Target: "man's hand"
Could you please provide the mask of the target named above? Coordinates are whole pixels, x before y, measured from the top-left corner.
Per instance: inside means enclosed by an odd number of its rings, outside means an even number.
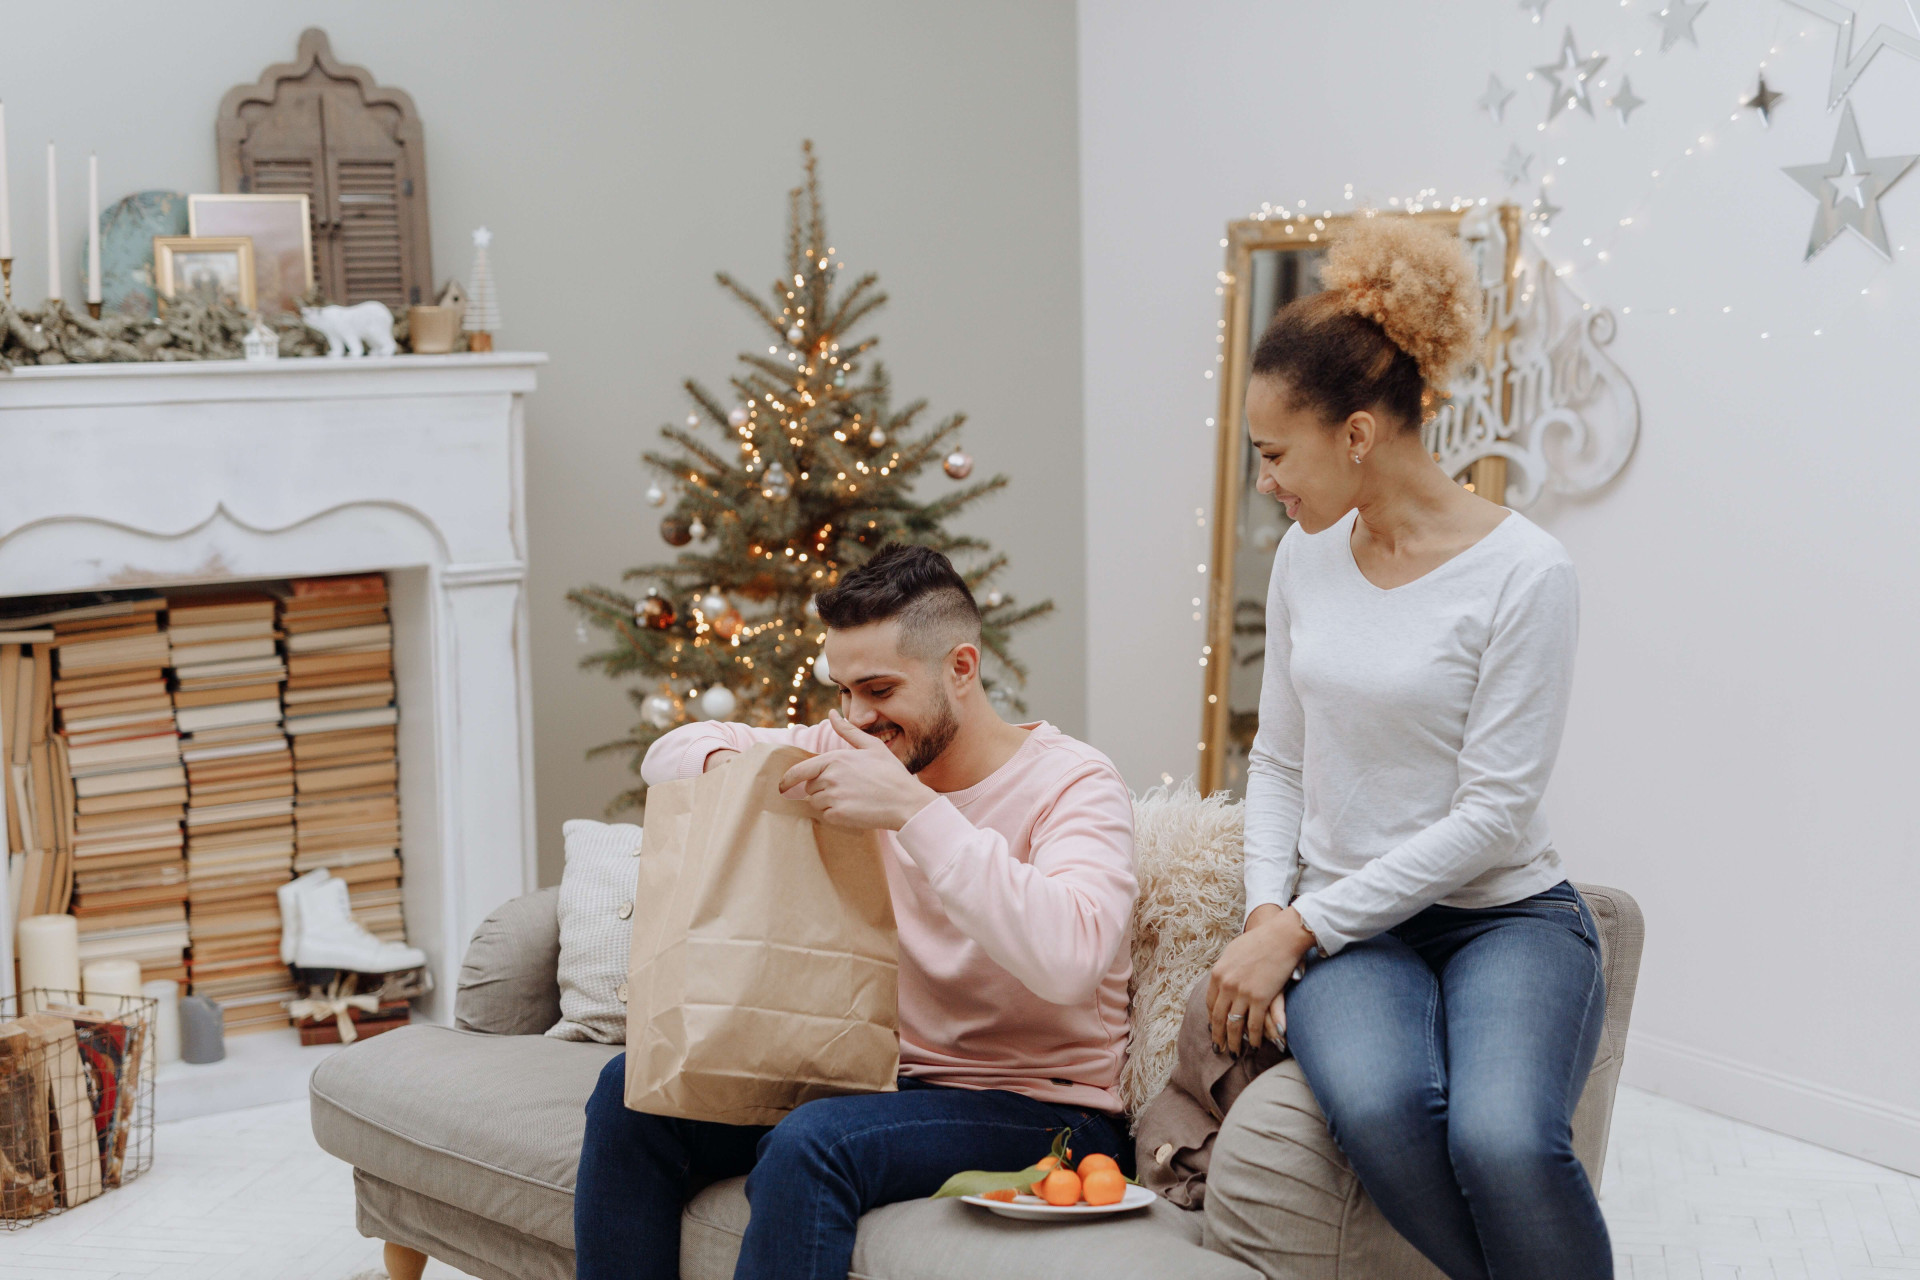
[[[1242,935],[1229,944],[1213,967],[1209,978],[1208,1001],[1212,1041],[1218,1048],[1237,1054],[1243,1046],[1257,1048],[1264,1036],[1271,1040],[1284,1033],[1285,1017],[1281,991],[1314,941],[1293,909],[1270,912],[1258,908]]]
[[[727,763],[741,753],[737,750],[729,748],[718,748],[708,753],[704,761],[702,772],[710,772]]]
[[[915,778],[885,745],[834,711],[829,714],[829,724],[857,750],[824,752],[794,766],[781,778],[781,794],[807,801],[819,821],[850,828],[898,830],[938,795]]]

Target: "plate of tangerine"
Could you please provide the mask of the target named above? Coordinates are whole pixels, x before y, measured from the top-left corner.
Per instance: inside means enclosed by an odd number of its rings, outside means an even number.
[[[1140,1210],[1153,1203],[1155,1194],[1127,1180],[1116,1162],[1104,1155],[1096,1154],[1085,1156],[1076,1166],[1068,1167],[1050,1155],[1036,1167],[1043,1175],[1025,1188],[1004,1188],[961,1197],[967,1203],[977,1205],[1000,1215],[1016,1219],[1039,1220],[1103,1216]]]

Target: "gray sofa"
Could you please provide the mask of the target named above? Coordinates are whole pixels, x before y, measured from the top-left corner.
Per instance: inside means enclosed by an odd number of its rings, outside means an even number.
[[[388,1268],[396,1280],[414,1280],[426,1254],[485,1280],[566,1280],[574,1275],[572,1193],[587,1100],[602,1067],[622,1047],[552,1040],[541,1034],[559,1018],[557,890],[547,889],[507,902],[477,929],[459,976],[454,1027],[419,1024],[365,1040],[326,1059],[311,1079],[312,1123],[320,1146],[354,1166],[359,1231],[388,1242]],[[1289,1062],[1261,1076],[1237,1104],[1218,1142],[1206,1214],[1184,1212],[1163,1201],[1143,1213],[1095,1224],[1046,1225],[1005,1221],[955,1201],[916,1201],[877,1209],[862,1220],[852,1275],[857,1280],[1052,1280],[1062,1274],[1093,1274],[1104,1280],[1249,1280],[1262,1275],[1302,1280],[1358,1275],[1377,1280],[1438,1280],[1439,1274],[1386,1225],[1341,1157],[1296,1066]],[[1576,1116],[1575,1148],[1596,1182],[1603,1158],[1640,955],[1643,924],[1634,900],[1617,890],[1581,886],[1600,925],[1608,986],[1607,1030]],[[682,1274],[685,1280],[728,1280],[748,1213],[740,1178],[707,1186],[688,1203],[683,1223]]]

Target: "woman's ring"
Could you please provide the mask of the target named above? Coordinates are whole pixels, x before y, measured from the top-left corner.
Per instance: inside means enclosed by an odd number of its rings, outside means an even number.
[[[1239,1014],[1229,1014],[1225,1020],[1229,1022],[1241,1022],[1245,1020],[1245,1015]]]

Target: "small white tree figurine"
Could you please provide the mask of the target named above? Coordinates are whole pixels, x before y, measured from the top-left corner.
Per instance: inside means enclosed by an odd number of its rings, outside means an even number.
[[[469,350],[476,352],[492,351],[494,334],[500,323],[496,292],[488,254],[492,233],[484,226],[472,232],[475,251],[468,292],[469,296],[462,327],[469,336]]]

